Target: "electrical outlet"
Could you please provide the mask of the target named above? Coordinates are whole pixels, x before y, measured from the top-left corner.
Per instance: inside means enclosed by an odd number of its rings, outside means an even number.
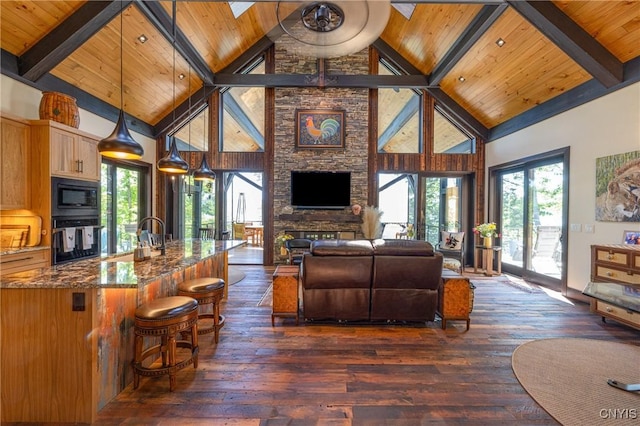
[[[591,224],[585,224],[584,227],[584,232],[587,233],[594,233],[594,231],[595,225]]]
[[[570,225],[570,231],[575,232],[581,232],[581,224],[577,223],[573,223],[571,224]]]
[[[73,294],[72,292],[72,311],[85,311],[85,293],[74,292]]]

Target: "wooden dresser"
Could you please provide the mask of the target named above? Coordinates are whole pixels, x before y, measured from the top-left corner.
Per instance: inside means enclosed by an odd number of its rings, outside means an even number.
[[[640,246],[630,245],[591,245],[591,282],[583,293],[591,297],[591,310],[604,318],[610,318],[638,329],[640,328]]]

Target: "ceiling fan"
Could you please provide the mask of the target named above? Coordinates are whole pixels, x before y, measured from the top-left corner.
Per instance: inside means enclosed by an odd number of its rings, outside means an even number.
[[[286,48],[299,55],[323,58],[344,56],[355,53],[367,47],[380,36],[388,21],[390,13],[390,0],[345,0],[341,1],[321,1],[305,3],[292,14],[287,15],[280,6],[282,2],[278,2],[276,6],[276,14],[280,28],[296,41],[290,45]]]

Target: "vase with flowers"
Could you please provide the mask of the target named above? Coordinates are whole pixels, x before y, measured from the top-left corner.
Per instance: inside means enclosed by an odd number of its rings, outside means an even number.
[[[473,232],[480,237],[484,238],[484,246],[490,248],[493,244],[493,237],[499,237],[497,230],[497,226],[495,222],[490,222],[488,223],[484,223],[480,224],[473,228]]]
[[[291,235],[283,232],[276,236],[275,243],[276,241],[276,246],[279,247],[281,257],[282,256],[287,256],[287,251],[285,245],[286,240],[291,240],[295,238]]]

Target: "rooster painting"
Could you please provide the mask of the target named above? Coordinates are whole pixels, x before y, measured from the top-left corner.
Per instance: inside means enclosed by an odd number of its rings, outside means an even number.
[[[299,146],[320,147],[343,147],[342,123],[343,118],[341,112],[333,113],[327,113],[311,112],[307,111],[307,113],[298,115],[298,142]]]

